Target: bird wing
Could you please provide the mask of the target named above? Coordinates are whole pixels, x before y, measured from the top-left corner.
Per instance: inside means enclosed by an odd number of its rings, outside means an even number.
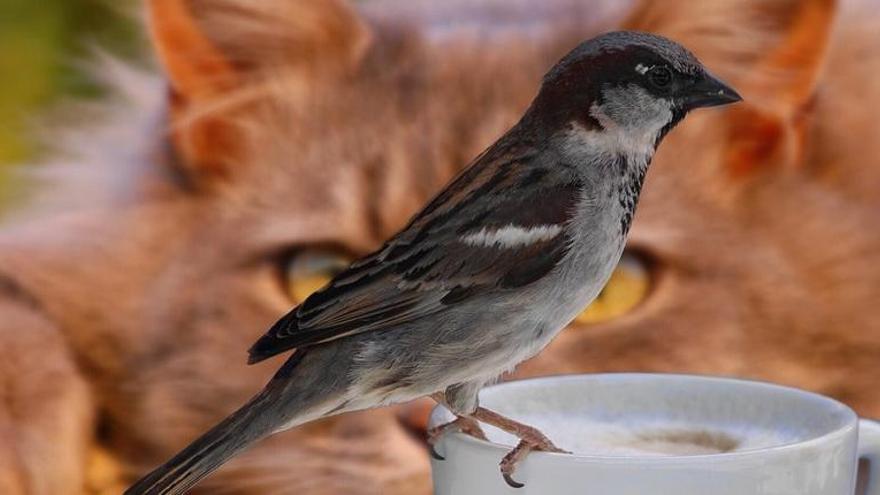
[[[257,362],[290,349],[318,344],[355,334],[394,327],[437,313],[449,305],[487,291],[511,289],[534,282],[553,269],[569,248],[566,228],[582,195],[583,185],[561,167],[538,166],[530,160],[515,160],[491,167],[476,162],[411,220],[410,224],[375,253],[357,261],[277,322],[250,350],[250,362]]]

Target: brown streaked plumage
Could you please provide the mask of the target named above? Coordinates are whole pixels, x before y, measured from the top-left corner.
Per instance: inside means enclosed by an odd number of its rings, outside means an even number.
[[[512,488],[524,485],[511,477],[518,464],[532,450],[563,452],[538,430],[479,406],[479,389],[541,350],[598,295],[619,260],[645,173],[659,141],[692,109],[740,102],[740,95],[707,72],[687,49],[666,38],[639,32],[610,32],[581,43],[548,72],[533,102],[519,122],[493,144],[376,252],[356,261],[283,317],[250,350],[251,364],[296,347],[294,353],[258,395],[124,492],[131,495],[179,494],[264,437],[329,416],[400,403],[430,395],[459,417],[454,423],[483,437],[477,422],[488,423],[521,439],[499,464],[504,479]],[[578,113],[588,114],[594,123],[586,128]]]

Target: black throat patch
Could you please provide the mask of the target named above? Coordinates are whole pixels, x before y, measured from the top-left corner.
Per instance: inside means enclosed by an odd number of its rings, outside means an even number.
[[[620,233],[624,238],[629,232],[645,177],[649,165],[652,157],[648,156],[643,162],[637,163],[633,163],[624,156],[618,156],[616,160],[616,168],[621,177],[616,190],[619,204],[623,211],[620,220]]]

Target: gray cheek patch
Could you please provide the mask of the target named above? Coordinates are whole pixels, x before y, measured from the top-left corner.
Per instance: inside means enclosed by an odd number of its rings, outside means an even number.
[[[602,114],[605,118],[612,121],[619,126],[626,129],[648,131],[660,130],[672,120],[672,112],[671,103],[668,99],[655,97],[639,86],[632,84],[623,87],[607,88],[602,91],[603,101],[595,110]]]

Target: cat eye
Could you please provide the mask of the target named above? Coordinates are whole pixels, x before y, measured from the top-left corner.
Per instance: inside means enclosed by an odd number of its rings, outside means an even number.
[[[288,257],[283,268],[284,288],[289,298],[296,304],[303,302],[307,297],[324,286],[335,276],[347,268],[352,261],[352,257],[330,249],[306,249],[297,252]]]
[[[629,251],[625,251],[619,263],[608,282],[599,295],[590,306],[575,318],[575,323],[584,324],[594,324],[608,321],[626,314],[630,312],[640,304],[650,293],[651,279],[647,261],[643,255]]]
[[[671,70],[664,66],[655,66],[648,72],[648,76],[654,85],[659,88],[663,88],[669,85],[672,81],[673,75]]]

